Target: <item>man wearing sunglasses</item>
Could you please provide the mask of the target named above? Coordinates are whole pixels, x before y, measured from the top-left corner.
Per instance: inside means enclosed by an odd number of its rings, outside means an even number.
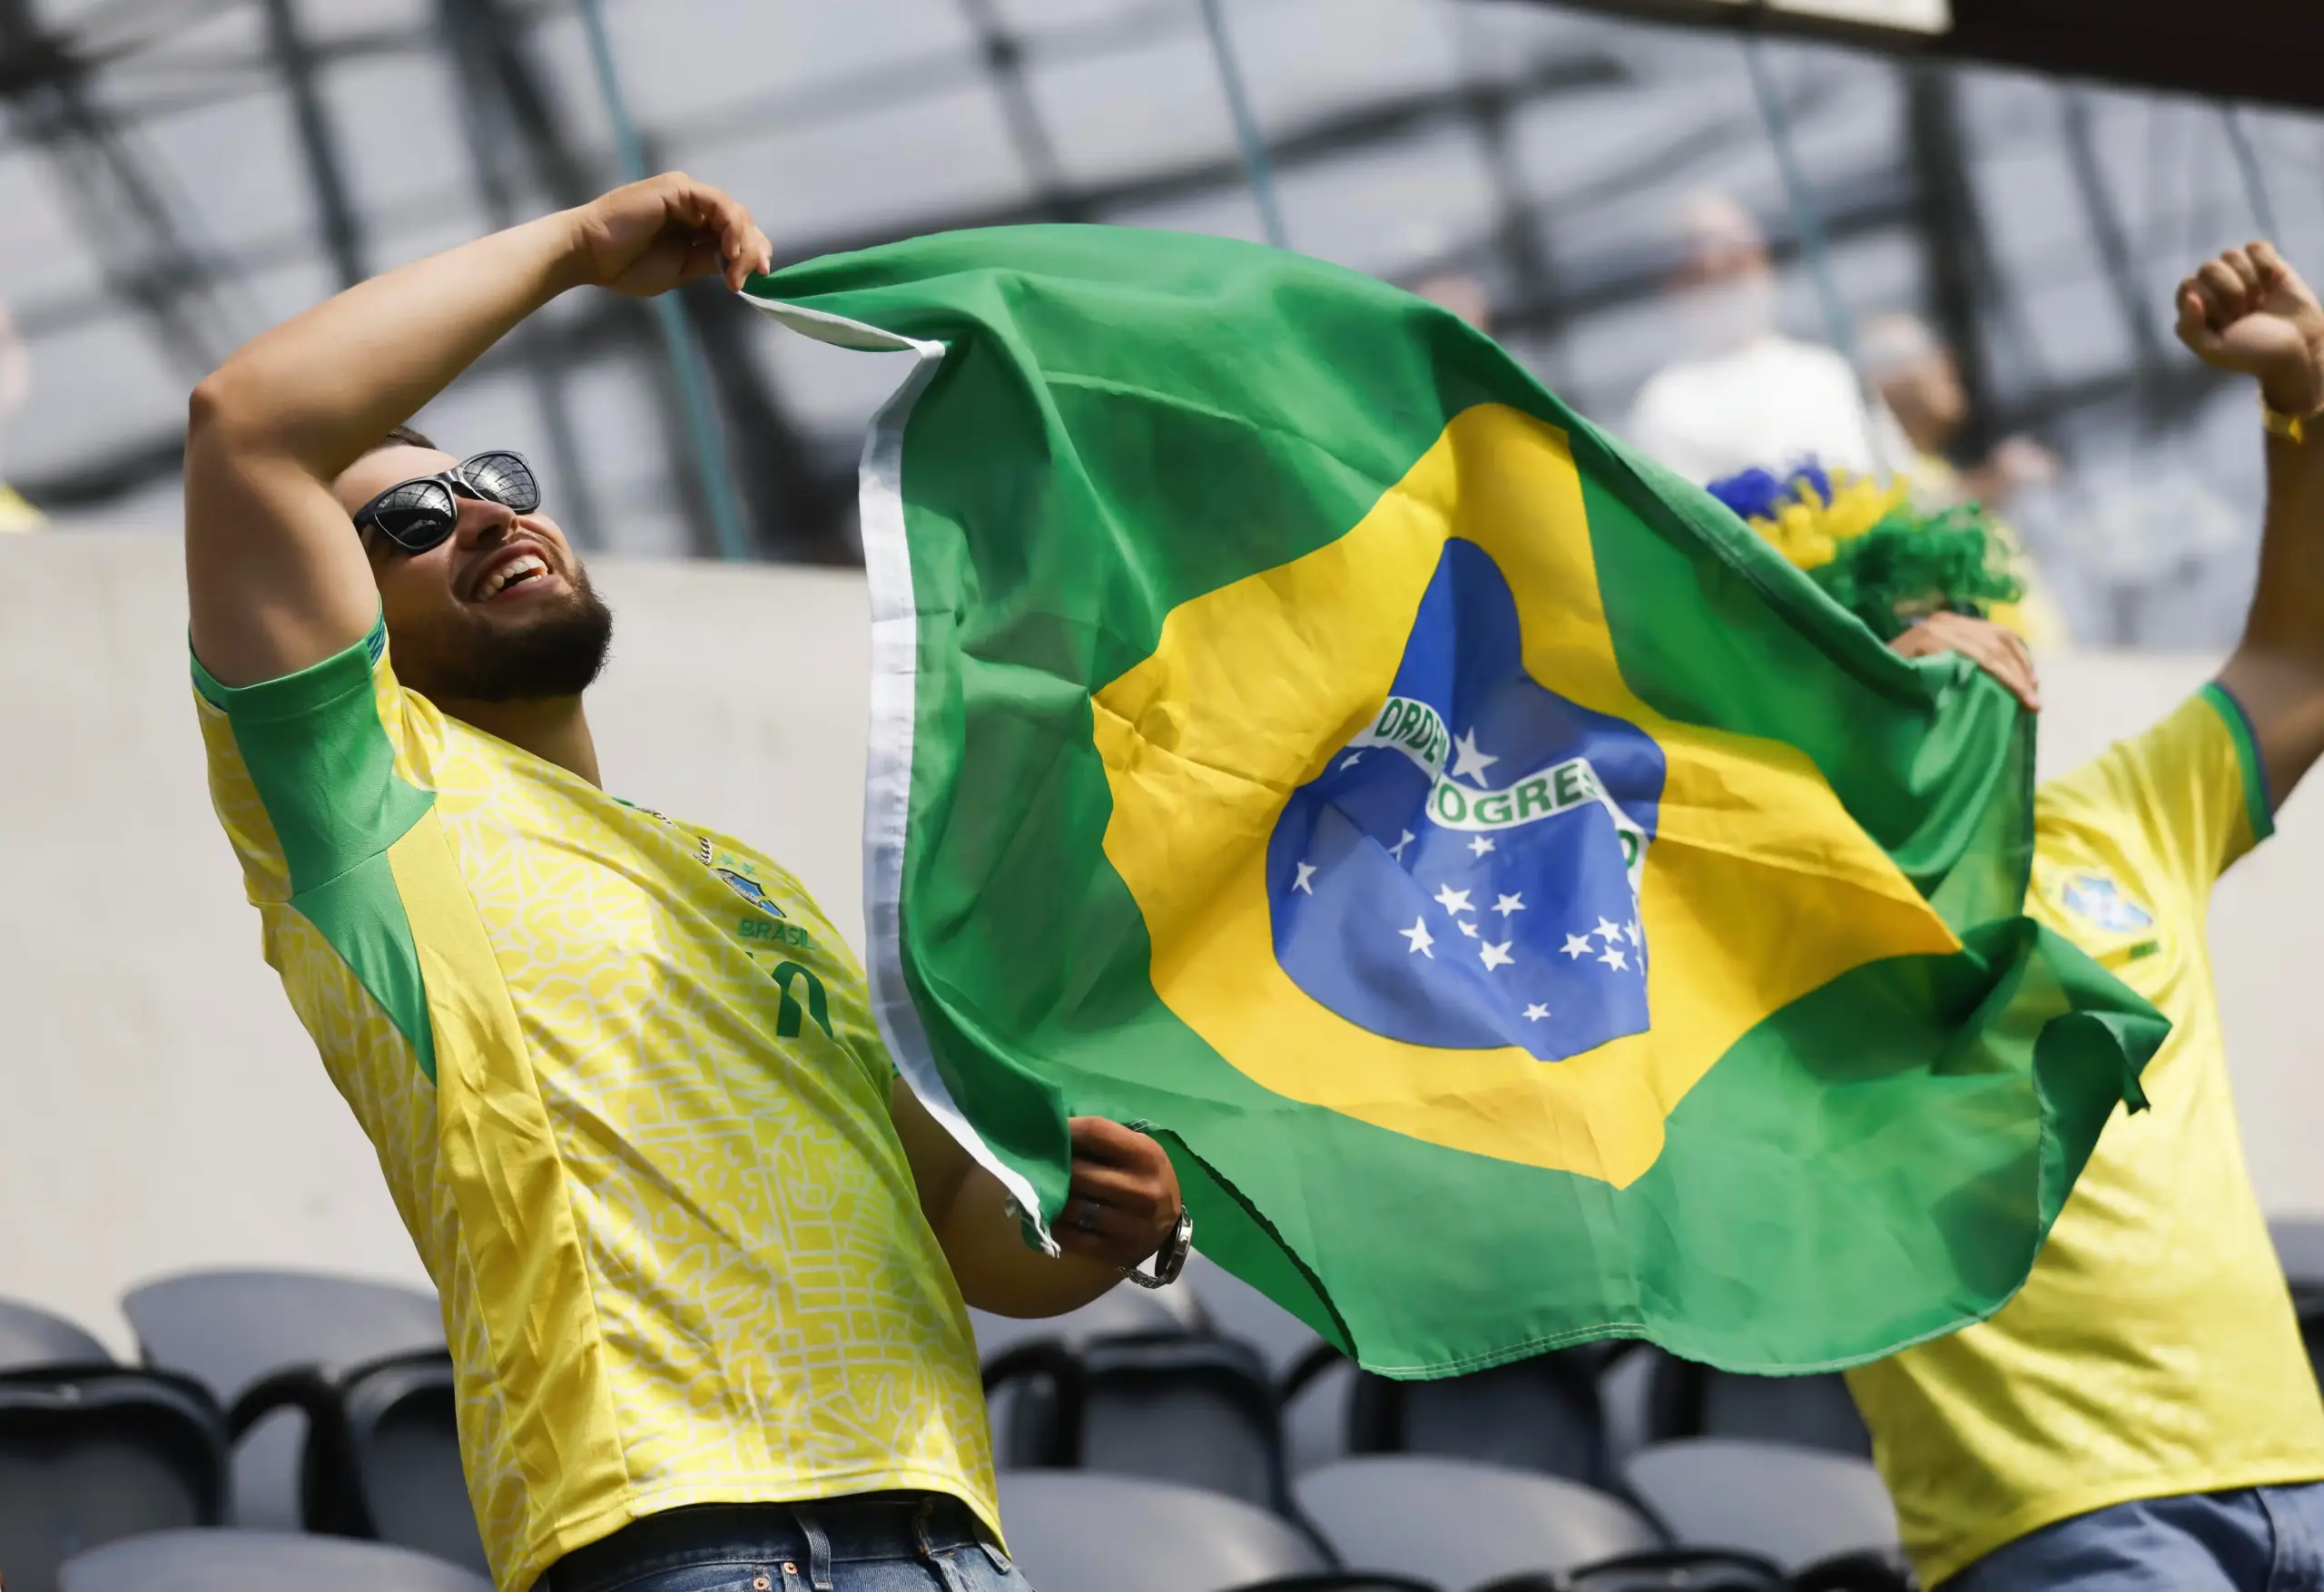
[[[186,453],[187,555],[196,695],[216,808],[241,861],[269,960],[378,1154],[399,1211],[440,1292],[457,1371],[461,1447],[488,1561],[504,1592],[671,1592],[704,1585],[963,1592],[1017,1584],[1000,1542],[983,1400],[963,1302],[1015,1316],[1070,1310],[1158,1251],[1166,1277],[1183,1258],[1187,1229],[1168,1159],[1151,1139],[1107,1121],[1075,1118],[1073,1192],[1053,1258],[1029,1249],[1001,1189],[894,1079],[851,952],[790,873],[739,840],[625,803],[605,792],[582,697],[605,661],[612,624],[520,456],[498,449],[455,458],[400,425],[530,312],[576,286],[647,296],[717,271],[736,287],[771,251],[742,205],[706,185],[668,174],[366,281],[251,342],[194,391]]]

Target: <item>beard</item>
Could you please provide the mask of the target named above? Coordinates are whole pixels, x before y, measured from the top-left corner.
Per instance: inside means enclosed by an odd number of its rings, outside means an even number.
[[[570,576],[571,593],[554,605],[513,624],[502,624],[463,604],[429,617],[416,632],[394,637],[398,670],[410,687],[439,704],[448,701],[500,703],[552,700],[577,696],[597,679],[608,655],[612,632],[612,614],[576,564]]]

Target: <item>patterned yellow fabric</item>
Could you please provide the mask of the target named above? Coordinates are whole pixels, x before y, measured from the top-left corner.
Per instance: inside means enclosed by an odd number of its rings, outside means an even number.
[[[0,534],[28,532],[40,529],[46,524],[45,516],[5,482],[0,482]]]
[[[703,1502],[800,1499],[906,1487],[955,1494],[998,1528],[982,1393],[964,1305],[925,1219],[887,1106],[891,1071],[853,957],[793,876],[740,843],[632,808],[399,688],[377,630],[366,644],[287,679],[234,691],[195,671],[213,799],[261,917],[264,949],[333,1078],[375,1145],[398,1207],[441,1294],[459,1381],[459,1427],[471,1495],[499,1587],[526,1588],[556,1558],[643,1514]]]
[[[2158,725],[2039,791],[2037,847],[2028,910],[2116,973],[2172,1020],[2172,1034],[2142,1075],[2152,1109],[2109,1123],[2021,1294],[1990,1321],[1850,1374],[1923,1585],[1933,1587],[1984,1554],[2046,1524],[2133,1499],[2324,1479],[2324,1409],[2244,1162],[2222,1050],[2204,927],[2215,878],[2270,831],[2269,810],[2248,726],[2233,701],[2213,686]]]

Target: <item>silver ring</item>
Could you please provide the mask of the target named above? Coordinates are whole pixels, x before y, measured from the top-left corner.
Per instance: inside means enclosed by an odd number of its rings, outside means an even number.
[[[1084,1195],[1080,1203],[1080,1212],[1074,1221],[1075,1227],[1081,1232],[1095,1233],[1098,1230],[1100,1206],[1097,1202]]]

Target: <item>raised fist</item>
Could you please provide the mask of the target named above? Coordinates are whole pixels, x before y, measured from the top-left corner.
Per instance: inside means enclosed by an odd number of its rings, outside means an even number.
[[[2197,356],[2214,368],[2257,377],[2270,408],[2302,418],[2324,407],[2324,310],[2313,292],[2266,242],[2258,241],[2243,248],[2226,251],[2181,283],[2177,294],[2177,335]]]

